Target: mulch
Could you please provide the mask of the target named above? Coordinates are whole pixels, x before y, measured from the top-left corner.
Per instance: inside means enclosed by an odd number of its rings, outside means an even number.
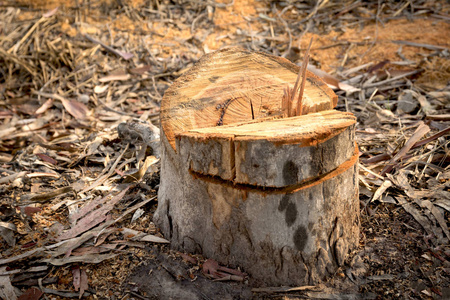
[[[160,103],[166,89],[204,54],[226,46],[235,46],[285,57],[297,64],[301,64],[310,39],[314,38],[307,67],[331,86],[339,97],[337,109],[354,113],[358,119],[356,136],[360,151],[361,244],[349,257],[347,264],[321,286],[285,289],[250,290],[241,276],[229,283],[246,297],[263,298],[283,298],[357,299],[363,296],[373,299],[444,299],[450,297],[450,251],[449,242],[450,184],[449,153],[450,115],[449,4],[445,1],[180,1],[50,1],[0,1],[0,234],[2,238],[0,245],[0,297],[14,299],[16,294],[24,293],[20,299],[39,299],[41,293],[57,298],[147,299],[145,293],[132,284],[133,268],[150,264],[159,272],[169,258],[180,263],[174,283],[208,279],[201,270],[208,258],[172,251],[152,221],[159,181],[158,132]],[[201,293],[207,293],[227,286],[222,282]]]

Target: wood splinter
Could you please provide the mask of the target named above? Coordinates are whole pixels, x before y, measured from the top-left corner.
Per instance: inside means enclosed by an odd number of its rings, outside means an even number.
[[[300,69],[293,89],[291,90],[288,85],[284,90],[284,94],[282,98],[282,107],[283,115],[289,117],[299,116],[302,115],[303,105],[303,94],[305,86],[306,80],[306,72],[308,63],[310,56],[309,54],[313,39],[311,38],[309,45],[305,53],[301,68]],[[299,83],[301,77],[302,79],[300,86],[300,89],[297,98],[295,98]],[[298,100],[295,106],[292,104],[295,103],[295,99]],[[295,110],[292,109],[296,106]]]

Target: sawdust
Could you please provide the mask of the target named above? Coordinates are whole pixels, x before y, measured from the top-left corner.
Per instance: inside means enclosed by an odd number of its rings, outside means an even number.
[[[322,69],[329,72],[338,67],[342,67],[342,63],[348,50],[348,56],[345,66],[347,68],[356,66],[371,62],[380,62],[385,60],[396,61],[402,61],[397,53],[400,49],[405,58],[419,63],[423,58],[423,53],[429,54],[432,50],[393,43],[393,41],[399,40],[445,47],[450,47],[450,41],[448,37],[450,34],[450,25],[443,21],[438,21],[430,19],[417,19],[412,22],[407,20],[393,20],[384,24],[370,24],[361,29],[358,27],[349,28],[344,32],[338,32],[334,31],[326,35],[306,34],[301,43],[301,49],[306,48],[310,38],[314,38],[314,45],[311,52],[313,60],[320,62]],[[337,46],[326,49],[314,50],[321,47],[325,47],[335,45]]]
[[[393,61],[401,61],[398,51],[407,59],[419,63],[423,62],[423,54],[428,54],[434,50],[397,44],[392,41],[400,40],[446,47],[450,47],[450,23],[430,18],[424,18],[411,21],[403,19],[395,20],[384,23],[374,23],[363,26],[355,25],[347,27],[340,31],[332,31],[327,34],[320,35],[307,32],[300,41],[301,36],[293,36],[292,46],[299,46],[302,50],[306,48],[310,38],[315,38],[311,53],[311,58],[316,65],[327,72],[333,73],[340,67],[350,68],[371,62],[376,63],[386,60]],[[219,0],[213,9],[213,13],[204,17],[210,21],[210,29],[202,37],[191,32],[191,28],[183,24],[174,24],[169,20],[165,22],[148,22],[131,18],[129,14],[122,14],[108,20],[97,17],[100,12],[92,10],[84,11],[83,16],[86,20],[84,25],[79,27],[82,33],[89,33],[96,32],[95,27],[110,26],[113,39],[116,30],[124,31],[128,33],[130,41],[142,43],[142,35],[149,35],[149,39],[144,41],[154,54],[161,54],[165,56],[171,56],[180,49],[188,50],[184,42],[191,38],[197,38],[206,52],[212,51],[235,44],[230,35],[240,36],[243,31],[257,38],[258,34],[266,27],[264,22],[257,18],[260,11],[269,9],[268,4],[253,0],[236,0],[232,2],[225,0]],[[21,4],[44,10],[53,8],[58,6],[62,9],[76,6],[76,2],[65,0],[38,1],[20,0]],[[77,33],[75,27],[64,22],[61,27],[69,36],[73,36]],[[124,2],[135,8],[143,5],[144,0],[129,0]],[[98,0],[105,6],[115,5],[112,0]],[[79,5],[86,8],[94,4],[80,0]],[[276,38],[287,39],[287,33]],[[446,84],[441,79],[439,85]],[[148,3],[149,9],[152,3]]]
[[[53,9],[57,7],[71,7],[75,6],[77,1],[65,0],[36,0],[32,1],[26,0],[17,0],[17,3],[22,6],[28,6],[32,7],[36,9]]]
[[[248,0],[236,0],[232,2],[234,4],[223,8],[216,8],[214,19],[214,24],[220,29],[232,31],[235,31],[237,25],[241,26],[245,26],[249,22],[251,18],[257,15],[256,10],[259,7],[264,7],[264,4],[258,1]],[[230,3],[230,1],[226,0],[222,0],[217,2],[225,4]]]

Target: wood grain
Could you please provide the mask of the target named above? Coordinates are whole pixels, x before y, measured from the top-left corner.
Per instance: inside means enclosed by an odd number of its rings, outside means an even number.
[[[182,76],[166,91],[161,106],[161,126],[171,146],[175,149],[175,135],[193,129],[218,126],[248,121],[252,120],[252,105],[254,118],[258,119],[270,117],[278,117],[282,115],[281,104],[284,90],[288,85],[292,88],[296,80],[299,67],[283,58],[278,57],[258,52],[252,52],[238,48],[227,48],[202,57],[199,62]],[[303,114],[332,109],[337,105],[337,97],[329,87],[312,73],[307,72],[307,79],[304,96],[303,107]]]

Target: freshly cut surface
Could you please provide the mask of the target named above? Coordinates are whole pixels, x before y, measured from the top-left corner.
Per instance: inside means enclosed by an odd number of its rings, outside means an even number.
[[[226,48],[202,57],[199,62],[176,81],[165,93],[161,106],[161,125],[167,140],[175,151],[175,135],[194,129],[246,122],[256,119],[278,117],[283,114],[281,108],[284,91],[288,86],[292,89],[299,73],[299,67],[285,59],[259,52],[253,52],[237,48]],[[307,79],[303,96],[303,114],[333,109],[337,103],[337,97],[329,87],[320,79],[311,73],[307,71]]]

